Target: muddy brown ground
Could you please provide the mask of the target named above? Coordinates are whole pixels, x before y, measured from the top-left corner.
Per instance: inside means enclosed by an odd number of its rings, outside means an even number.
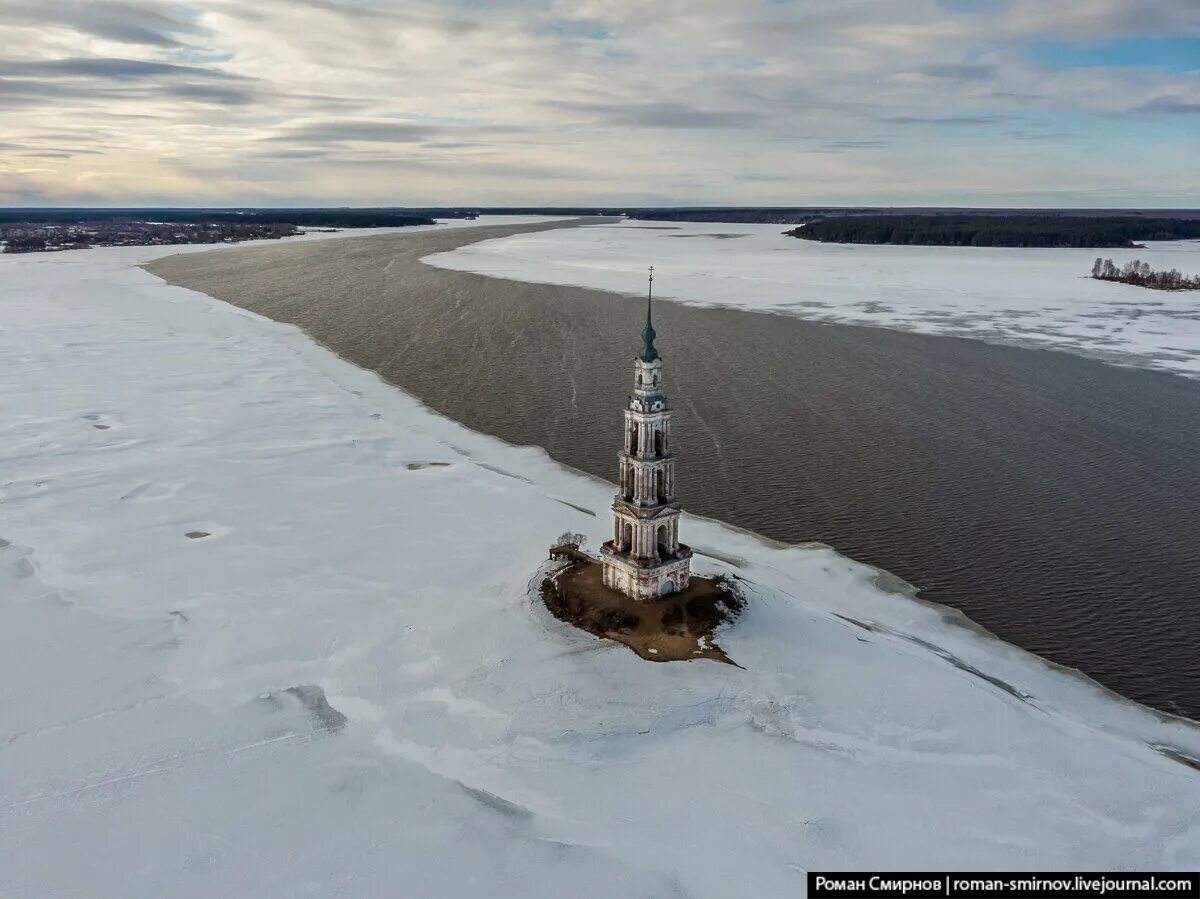
[[[605,586],[602,581],[602,565],[593,559],[579,558],[547,577],[541,587],[541,596],[547,608],[556,618],[599,637],[613,640],[627,646],[644,659],[659,662],[707,659],[736,664],[712,639],[716,629],[736,619],[745,604],[729,581],[692,576],[688,589],[654,602],[639,602]]]

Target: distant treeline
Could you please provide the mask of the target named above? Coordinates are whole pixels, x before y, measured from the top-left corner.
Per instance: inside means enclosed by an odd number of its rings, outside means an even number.
[[[957,207],[847,207],[825,206],[795,207],[688,207],[579,206],[459,207],[259,208],[48,208],[0,209],[0,224],[15,223],[73,225],[99,221],[151,221],[181,223],[252,222],[310,227],[370,227],[427,224],[434,218],[463,218],[477,215],[622,216],[640,220],[718,223],[818,224],[852,217],[857,222],[873,220],[895,223],[918,219],[939,222],[977,219],[989,224],[1029,219],[1045,223],[1066,219],[1154,221],[1167,220],[1174,224],[1182,220],[1200,221],[1200,209],[1149,210],[1137,209],[976,209]],[[891,242],[887,239],[854,242]]]
[[[326,227],[334,228],[386,227],[433,224],[433,219],[426,215],[382,209],[280,209],[259,208],[246,209],[65,208],[61,209],[0,209],[0,224],[59,225],[77,225],[104,222],[157,222],[187,224],[217,223],[284,224],[314,228]]]
[[[1140,240],[1176,240],[1200,237],[1200,220],[1192,218],[1156,218],[1133,215],[1076,216],[1058,215],[947,215],[903,215],[838,217],[807,223],[787,233],[798,238],[834,243],[957,246],[1131,248]]]
[[[709,223],[744,223],[801,224],[836,218],[853,217],[860,221],[867,217],[885,218],[889,221],[907,218],[927,218],[942,221],[953,218],[1011,219],[1028,217],[1044,219],[1065,217],[1110,218],[1159,218],[1200,220],[1200,210],[1188,209],[1156,210],[1124,209],[1043,209],[1001,208],[979,209],[947,207],[852,207],[815,206],[811,207],[698,207],[632,208],[625,211],[631,219]]]
[[[1101,280],[1116,281],[1159,290],[1193,290],[1200,289],[1200,276],[1186,277],[1176,269],[1160,271],[1153,270],[1149,264],[1136,259],[1129,261],[1122,268],[1117,268],[1111,259],[1096,258],[1090,277]]]
[[[818,218],[869,213],[877,210],[866,208],[837,209],[825,207],[781,208],[713,208],[652,209],[634,209],[627,212],[630,219],[657,221],[746,224],[798,224]]]

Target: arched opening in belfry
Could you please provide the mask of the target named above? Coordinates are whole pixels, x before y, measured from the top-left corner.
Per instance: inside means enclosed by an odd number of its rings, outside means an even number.
[[[660,557],[666,557],[671,555],[670,546],[669,527],[664,524],[657,527],[657,549]]]
[[[634,492],[633,486],[634,478],[634,473],[632,467],[625,467],[622,473],[622,497],[627,501],[632,501]]]
[[[633,525],[627,522],[623,527],[623,537],[621,549],[626,552],[632,552],[633,536]]]
[[[630,454],[635,454],[638,452],[639,432],[637,425],[635,424],[630,426],[629,431],[629,437],[628,441]]]
[[[666,480],[665,470],[659,469],[655,473],[655,489],[657,498],[659,502],[663,502],[667,499]]]
[[[676,590],[676,586],[673,579],[668,579],[662,582],[661,591],[660,591],[662,595],[668,595],[674,593]]]
[[[660,456],[664,455],[665,443],[664,431],[660,430],[656,430],[654,434],[654,449],[655,455]]]

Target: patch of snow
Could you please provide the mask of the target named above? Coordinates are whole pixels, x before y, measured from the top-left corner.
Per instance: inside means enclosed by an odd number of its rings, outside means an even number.
[[[1088,278],[1095,257],[1113,258],[1118,266],[1136,257],[1159,269],[1177,268],[1186,274],[1200,274],[1200,241],[1149,242],[1146,249],[1039,249],[847,245],[819,243],[785,236],[785,226],[628,221],[523,235],[480,242],[422,260],[436,266],[518,280],[580,286],[628,294],[644,290],[647,265],[656,266],[656,296],[680,303],[766,311],[813,319],[1067,351],[1115,363],[1200,377],[1200,314],[1196,293],[1160,291]]]
[[[1182,760],[1200,758],[1200,728],[1164,718],[955,622],[945,611],[875,587],[876,571],[822,548],[783,548],[709,520],[684,519],[699,574],[730,572],[744,579],[750,609],[720,640],[744,669],[712,662],[655,664],[557,622],[530,594],[552,539],[567,530],[605,540],[612,487],[555,464],[540,449],[515,447],[469,431],[313,343],[299,331],[159,280],[135,266],[152,256],[191,249],[162,246],[0,258],[0,386],[6,435],[0,454],[0,890],[5,896],[328,895],[393,896],[415,883],[428,896],[799,895],[805,870],[863,868],[1194,869],[1200,865],[1200,775]],[[449,462],[435,469],[412,468],[413,459]]]

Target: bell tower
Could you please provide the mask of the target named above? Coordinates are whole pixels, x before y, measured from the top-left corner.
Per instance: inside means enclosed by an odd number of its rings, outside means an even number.
[[[653,271],[650,267],[646,322],[642,333],[644,348],[635,360],[634,389],[624,414],[623,446],[619,454],[619,491],[614,500],[614,536],[601,546],[604,584],[637,600],[651,601],[689,587],[691,549],[679,542],[678,524],[681,512],[675,497],[674,459],[670,434],[671,414],[663,388],[662,362],[654,344],[656,336],[651,317]]]

